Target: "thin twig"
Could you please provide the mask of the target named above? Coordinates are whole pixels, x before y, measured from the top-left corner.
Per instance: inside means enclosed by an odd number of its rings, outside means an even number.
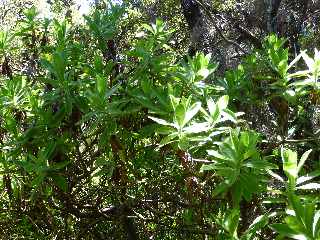
[[[213,161],[202,159],[196,159],[192,158],[191,161],[193,162],[206,163],[213,163]]]
[[[281,142],[282,143],[297,143],[312,142],[319,141],[320,139],[318,138],[306,138],[304,139],[286,139]]]

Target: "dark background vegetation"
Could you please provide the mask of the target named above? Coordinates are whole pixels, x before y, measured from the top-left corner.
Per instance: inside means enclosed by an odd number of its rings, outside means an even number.
[[[94,0],[89,13],[81,19],[75,2],[71,0],[47,0],[53,19],[39,16],[38,1],[5,0],[0,2],[0,234],[0,239],[254,239],[320,239],[319,202],[319,129],[320,115],[318,78],[320,71],[319,34],[320,2],[311,0],[136,0],[117,2]]]

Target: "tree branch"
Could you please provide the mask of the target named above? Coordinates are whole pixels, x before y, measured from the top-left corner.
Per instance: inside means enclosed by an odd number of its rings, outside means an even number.
[[[235,46],[237,48],[244,53],[247,53],[244,48],[243,48],[236,42],[232,40],[227,38],[222,31],[218,26],[216,23],[217,21],[210,11],[210,7],[205,5],[202,0],[196,0],[197,2],[206,14],[209,19],[213,25],[218,34],[221,36],[224,41],[230,44]]]

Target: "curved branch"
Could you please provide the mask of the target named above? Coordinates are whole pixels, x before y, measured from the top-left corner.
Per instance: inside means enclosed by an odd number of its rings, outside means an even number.
[[[206,14],[209,19],[213,25],[218,34],[221,36],[224,41],[232,45],[233,45],[241,51],[247,54],[247,53],[244,48],[243,48],[236,42],[232,40],[227,38],[222,31],[218,26],[216,23],[217,21],[210,11],[210,7],[205,5],[202,0],[196,0],[196,1]]]

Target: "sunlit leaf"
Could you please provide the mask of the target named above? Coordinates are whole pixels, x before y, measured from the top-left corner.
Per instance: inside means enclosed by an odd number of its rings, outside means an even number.
[[[312,149],[311,149],[307,151],[302,155],[302,156],[300,160],[297,168],[297,172],[299,173],[303,166],[309,155],[312,151]]]
[[[220,97],[217,102],[217,106],[218,106],[220,110],[225,110],[227,108],[229,100],[229,96],[227,95],[223,95],[225,96]]]

